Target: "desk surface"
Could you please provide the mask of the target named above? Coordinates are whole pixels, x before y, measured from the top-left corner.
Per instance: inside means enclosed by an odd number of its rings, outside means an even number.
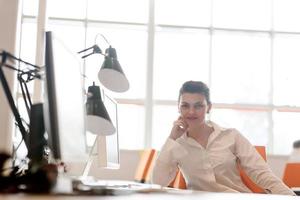
[[[159,192],[139,193],[135,193],[123,195],[109,196],[86,196],[82,195],[76,196],[54,195],[39,195],[17,194],[10,194],[8,195],[0,194],[0,199],[3,200],[53,200],[74,200],[87,198],[90,200],[102,198],[100,199],[105,200],[154,200],[162,199],[165,200],[174,200],[178,199],[186,200],[184,199],[195,200],[228,200],[254,200],[252,199],[259,200],[291,200],[300,199],[299,197],[295,196],[272,195],[262,194],[253,194],[231,193],[215,193],[209,192],[187,191],[182,191],[184,192],[176,191],[170,192]]]

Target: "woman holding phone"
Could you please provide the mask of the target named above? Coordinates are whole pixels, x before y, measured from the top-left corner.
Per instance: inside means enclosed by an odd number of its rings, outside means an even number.
[[[248,175],[256,184],[265,189],[266,193],[292,195],[296,195],[281,180],[274,175],[268,165],[257,152],[252,144],[242,135],[236,129],[228,128],[223,128],[211,121],[206,121],[206,116],[210,111],[212,106],[209,89],[203,82],[197,81],[187,81],[182,86],[179,93],[178,104],[179,115],[177,119],[174,123],[170,134],[161,150],[156,162],[153,173],[152,182],[166,187],[174,178],[179,167],[187,183],[188,189],[217,192],[252,192],[242,182],[236,163],[240,163],[242,167]]]

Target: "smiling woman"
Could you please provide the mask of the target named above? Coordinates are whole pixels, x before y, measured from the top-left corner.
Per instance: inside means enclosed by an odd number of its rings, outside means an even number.
[[[180,115],[173,125],[171,132],[158,157],[153,172],[153,182],[164,186],[168,186],[175,176],[178,168],[179,168],[187,182],[187,188],[195,190],[201,190],[215,192],[247,192],[251,193],[251,191],[242,181],[237,167],[238,163],[250,178],[258,185],[263,188],[266,193],[292,195],[296,195],[283,182],[274,175],[267,164],[247,139],[240,134],[236,129],[223,128],[211,121],[206,120],[206,114],[211,110],[211,105],[209,88],[203,82],[197,81],[188,81],[183,84],[180,90],[179,97],[179,113]]]

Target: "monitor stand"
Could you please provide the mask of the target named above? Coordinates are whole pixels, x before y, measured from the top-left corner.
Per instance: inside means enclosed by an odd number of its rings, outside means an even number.
[[[89,154],[88,160],[84,168],[82,175],[80,179],[87,179],[88,175],[90,171],[91,165],[92,167],[93,160],[93,156],[97,154],[96,150],[95,146],[96,147],[98,139],[98,137],[97,135],[95,139],[92,147]]]

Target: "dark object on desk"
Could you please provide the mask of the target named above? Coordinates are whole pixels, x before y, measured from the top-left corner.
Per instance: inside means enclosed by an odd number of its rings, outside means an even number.
[[[37,103],[39,104],[32,105],[30,113],[30,135],[29,139],[28,156],[31,160],[31,164],[35,165],[36,164],[42,164],[42,163],[46,164],[48,160],[48,155],[46,155],[45,146],[46,148],[47,142],[45,136],[44,138],[45,130],[44,125],[43,108],[43,104],[41,103]]]
[[[299,196],[300,196],[300,187],[291,187],[291,188],[296,195]]]
[[[19,172],[19,167],[13,167],[9,175],[5,176],[2,175],[3,171],[7,170],[9,169],[4,169],[4,164],[10,157],[9,155],[4,153],[0,153],[0,165],[1,169],[0,182],[0,193],[15,193],[19,192],[34,193],[48,193],[55,184],[57,179],[58,172],[57,170],[57,166],[53,164],[46,164],[36,168],[32,167],[29,171]]]

